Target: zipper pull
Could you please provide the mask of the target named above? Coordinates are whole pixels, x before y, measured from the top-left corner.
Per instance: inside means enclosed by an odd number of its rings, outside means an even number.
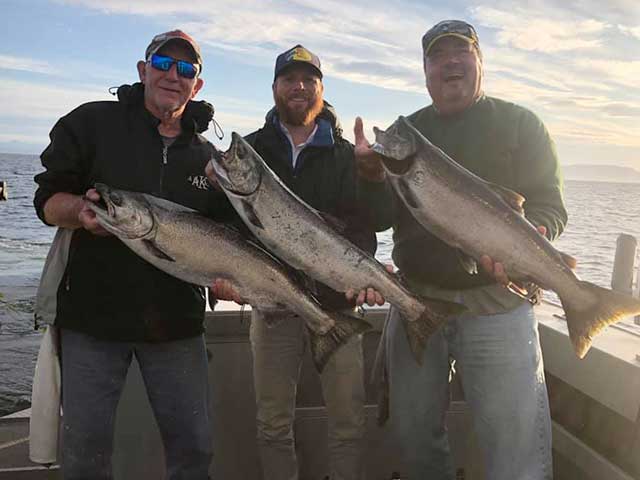
[[[165,146],[163,146],[163,150],[162,154],[163,160],[163,164],[166,165],[167,163],[168,152],[168,148],[165,144]]]

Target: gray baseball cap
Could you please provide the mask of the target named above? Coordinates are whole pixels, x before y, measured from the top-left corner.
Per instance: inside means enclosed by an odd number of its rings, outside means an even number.
[[[145,52],[145,60],[148,61],[150,57],[170,41],[180,41],[188,45],[191,49],[196,59],[196,63],[202,66],[202,58],[200,48],[193,38],[181,30],[175,30],[155,35]]]
[[[473,26],[461,20],[444,20],[435,25],[425,33],[422,39],[423,55],[427,55],[429,51],[436,41],[446,36],[454,36],[467,41],[475,46],[479,51],[479,42],[477,34]]]

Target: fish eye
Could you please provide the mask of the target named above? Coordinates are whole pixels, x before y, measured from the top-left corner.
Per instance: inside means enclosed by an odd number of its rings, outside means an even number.
[[[110,199],[114,205],[119,206],[123,205],[122,204],[122,198],[118,193],[114,192],[111,193]]]

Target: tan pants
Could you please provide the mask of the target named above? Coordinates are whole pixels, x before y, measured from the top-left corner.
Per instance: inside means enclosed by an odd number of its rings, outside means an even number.
[[[257,431],[258,445],[265,480],[298,480],[298,469],[293,434],[297,385],[307,339],[304,323],[299,317],[285,312],[277,315],[282,319],[271,327],[267,326],[263,313],[253,309],[250,335],[254,361],[254,378],[257,408]],[[365,424],[364,404],[365,398],[363,374],[362,338],[359,334],[335,352],[321,375],[321,383],[328,414],[328,446],[330,463],[329,468],[331,480],[360,480],[363,475],[363,459]]]

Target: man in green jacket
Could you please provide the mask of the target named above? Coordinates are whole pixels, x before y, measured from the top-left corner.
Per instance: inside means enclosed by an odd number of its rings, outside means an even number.
[[[539,480],[552,478],[550,416],[536,319],[530,302],[512,293],[503,286],[510,282],[501,264],[486,256],[480,259],[484,271],[470,275],[461,265],[456,250],[422,228],[398,200],[393,205],[393,259],[403,276],[417,294],[463,303],[469,312],[452,319],[429,339],[422,363],[418,364],[412,356],[398,312],[393,308],[389,315],[386,340],[390,386],[390,418],[393,430],[402,446],[409,478],[454,479],[444,419],[448,403],[449,372],[455,362],[473,418],[475,432],[484,452],[487,478],[494,480]],[[439,23],[426,32],[422,40],[425,78],[432,103],[407,117],[421,133],[461,165],[488,181],[510,188],[525,196],[525,217],[552,241],[561,233],[567,221],[562,195],[562,183],[554,144],[539,117],[524,108],[496,98],[485,96],[482,90],[482,57],[476,30],[464,21],[448,20]],[[361,174],[380,181],[384,174],[380,161],[370,148],[358,118],[356,126],[356,154]]]

